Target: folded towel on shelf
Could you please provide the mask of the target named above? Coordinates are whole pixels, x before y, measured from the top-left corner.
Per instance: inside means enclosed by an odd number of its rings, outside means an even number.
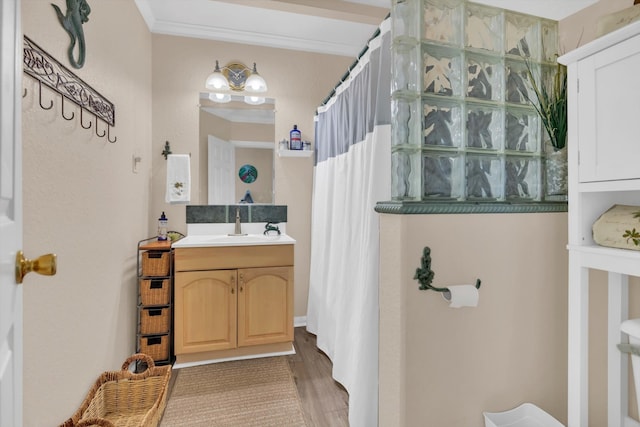
[[[190,156],[186,154],[171,154],[167,156],[167,177],[166,200],[167,203],[190,203],[190,183],[191,179],[190,170]]]

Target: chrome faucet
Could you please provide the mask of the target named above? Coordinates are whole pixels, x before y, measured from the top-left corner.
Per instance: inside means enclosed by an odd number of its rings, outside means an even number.
[[[239,207],[236,208],[235,228],[234,234],[242,234],[241,231],[240,212]]]
[[[240,236],[247,235],[242,233],[241,228],[240,215],[240,211],[239,207],[236,207],[235,227],[234,233],[231,235]]]

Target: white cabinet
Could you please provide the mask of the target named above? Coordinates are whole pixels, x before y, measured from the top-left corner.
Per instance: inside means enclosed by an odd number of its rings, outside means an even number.
[[[580,120],[578,130],[579,150],[579,182],[585,182],[634,179],[640,178],[640,169],[636,162],[622,159],[640,159],[640,80],[638,72],[640,68],[640,35],[637,35],[578,61],[577,66],[577,77],[580,84],[576,102],[571,105],[578,108]]]
[[[640,426],[637,422],[628,417],[628,358],[616,348],[624,338],[620,332],[620,324],[628,317],[628,275],[640,276],[640,251],[600,247],[593,242],[592,225],[597,218],[614,204],[640,205],[640,168],[637,163],[640,153],[640,22],[636,22],[591,42],[561,57],[559,61],[568,66],[569,114],[569,187],[568,214],[569,224],[568,391],[568,427],[588,427],[588,321],[589,269],[608,271],[608,427]]]

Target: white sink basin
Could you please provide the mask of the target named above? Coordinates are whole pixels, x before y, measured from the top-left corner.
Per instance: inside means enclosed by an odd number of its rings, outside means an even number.
[[[249,234],[240,236],[224,234],[225,235],[189,235],[172,244],[173,248],[202,247],[227,246],[244,246],[267,245],[294,244],[295,240],[289,236],[284,234],[281,235],[273,234],[266,235],[262,234]]]

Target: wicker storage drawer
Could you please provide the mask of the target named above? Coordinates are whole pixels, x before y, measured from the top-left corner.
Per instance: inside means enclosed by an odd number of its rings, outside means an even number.
[[[169,335],[158,335],[156,336],[147,336],[139,337],[139,352],[149,355],[154,361],[161,361],[168,360],[170,356],[169,347]]]
[[[170,271],[170,260],[171,254],[167,251],[146,251],[142,253],[142,276],[168,276]]]
[[[145,306],[154,305],[166,305],[170,303],[170,279],[140,279],[139,289],[141,300],[141,304]]]
[[[145,335],[158,334],[164,334],[169,332],[170,322],[170,308],[165,307],[163,308],[140,308],[140,333]]]

